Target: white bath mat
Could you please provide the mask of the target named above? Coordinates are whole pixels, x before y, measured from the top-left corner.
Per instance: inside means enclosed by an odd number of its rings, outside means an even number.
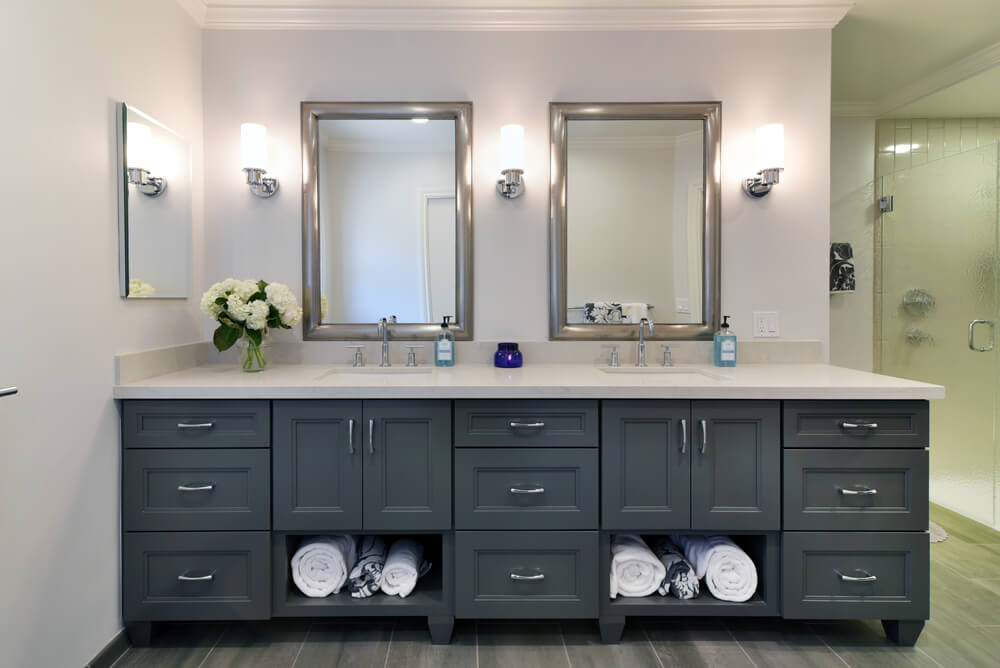
[[[929,526],[930,540],[931,543],[937,543],[946,540],[948,536],[946,530],[939,525],[932,521]]]

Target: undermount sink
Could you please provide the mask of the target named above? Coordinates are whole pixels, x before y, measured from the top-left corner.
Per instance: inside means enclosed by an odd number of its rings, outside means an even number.
[[[605,373],[614,374],[662,375],[679,376],[692,376],[715,380],[726,380],[725,377],[698,369],[679,367],[652,366],[644,367],[627,366],[613,367],[604,366],[599,369]]]
[[[330,376],[336,375],[359,376],[406,376],[430,374],[434,367],[426,366],[409,367],[402,365],[399,366],[383,367],[376,366],[354,367],[343,367],[331,369],[320,375],[316,380],[321,380]]]

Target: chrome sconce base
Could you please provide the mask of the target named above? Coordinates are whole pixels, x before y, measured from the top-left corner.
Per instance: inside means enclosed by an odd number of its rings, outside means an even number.
[[[148,197],[158,197],[166,191],[167,187],[167,182],[165,178],[159,177],[152,177],[146,169],[129,167],[127,170],[129,183],[135,186],[137,191]]]
[[[507,199],[515,199],[524,194],[524,186],[522,178],[523,170],[517,169],[506,169],[501,172],[504,178],[498,180],[496,186],[497,191],[499,195]]]
[[[277,179],[269,177],[265,177],[266,170],[254,168],[244,168],[243,170],[246,174],[246,182],[252,194],[261,198],[269,198],[275,195],[279,189],[279,184]]]
[[[742,188],[747,195],[754,198],[762,198],[771,192],[773,186],[779,183],[781,169],[762,169],[754,178],[748,178],[743,181]]]

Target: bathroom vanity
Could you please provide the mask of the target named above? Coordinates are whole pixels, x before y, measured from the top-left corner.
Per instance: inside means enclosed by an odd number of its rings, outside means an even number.
[[[603,640],[616,643],[629,616],[749,615],[803,619],[881,619],[889,637],[901,644],[914,644],[929,614],[928,467],[928,400],[944,396],[941,387],[821,365],[747,365],[731,369],[684,367],[671,372],[617,373],[581,364],[539,365],[509,371],[467,363],[450,369],[389,373],[309,365],[277,366],[253,376],[227,366],[202,366],[115,387],[122,414],[123,615],[134,644],[149,643],[152,622],[171,620],[255,619],[308,616],[426,616],[433,642],[448,642],[455,618],[586,618],[598,620]],[[756,594],[744,604],[716,600],[706,591],[693,601],[659,596],[609,599],[610,536],[620,534],[720,533],[732,536],[754,561],[760,578]],[[302,537],[333,533],[378,534],[418,538],[434,567],[410,596],[352,599],[346,591],[326,598],[307,598],[291,583],[289,561]]]

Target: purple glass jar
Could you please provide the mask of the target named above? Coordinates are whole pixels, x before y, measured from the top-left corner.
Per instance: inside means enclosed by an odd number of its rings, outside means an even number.
[[[501,368],[518,368],[522,366],[523,362],[522,354],[518,349],[518,343],[502,342],[498,344],[498,349],[494,357],[494,366]]]

